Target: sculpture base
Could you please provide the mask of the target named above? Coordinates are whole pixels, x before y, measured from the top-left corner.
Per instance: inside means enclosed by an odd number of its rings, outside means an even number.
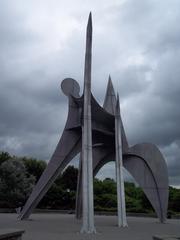
[[[84,227],[83,226],[80,232],[82,234],[96,234],[97,233],[95,227],[88,229]]]

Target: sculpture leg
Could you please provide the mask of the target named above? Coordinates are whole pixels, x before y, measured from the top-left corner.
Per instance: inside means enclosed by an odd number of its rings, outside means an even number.
[[[127,226],[126,211],[125,197],[124,184],[123,171],[122,152],[122,144],[121,131],[120,112],[119,101],[119,97],[117,97],[117,101],[115,115],[115,149],[116,159],[115,163],[116,169],[116,176],[117,192],[117,196],[118,220],[118,226],[121,227],[125,227]]]
[[[109,146],[100,146],[98,147],[93,147],[93,175],[94,177],[97,173],[97,168],[99,163],[104,161],[103,160],[103,159],[108,156],[111,155],[111,150],[107,147]],[[81,157],[80,160],[79,171],[77,187],[76,202],[76,206],[75,215],[77,219],[81,219],[82,217],[82,166]]]
[[[167,167],[164,159],[162,155],[156,146],[152,144],[138,144],[129,149],[129,155],[125,156],[124,166],[132,175],[138,183],[143,190],[156,212],[159,219],[162,223],[166,221],[167,210],[168,202],[169,189],[168,182],[168,176]]]
[[[162,155],[158,149],[154,145],[150,144],[139,144],[129,149],[129,153],[123,154],[123,165],[134,178],[142,189],[150,202],[156,213],[161,223],[165,222],[166,218],[168,202],[168,178],[167,167]],[[114,154],[108,155],[101,161],[97,165],[95,171],[96,173],[107,163],[111,161],[115,158]]]
[[[123,164],[124,166],[134,178],[140,186],[144,192],[148,199],[152,205],[161,223],[165,222],[166,218],[168,202],[168,178],[167,167],[164,160],[162,155],[158,149],[154,145],[150,144],[139,144],[129,149],[129,154],[123,154]],[[97,148],[93,150],[93,167],[95,176],[101,168],[107,163],[115,159],[115,155],[110,152],[108,148],[101,149]],[[80,204],[78,204],[78,208],[81,209]]]
[[[81,219],[82,217],[82,155],[80,155],[79,166],[78,176],[77,187],[76,198],[76,202],[75,215],[76,219]]]
[[[79,134],[71,130],[65,130],[61,138],[51,159],[42,175],[33,190],[31,194],[21,212],[19,216],[19,219],[23,220],[28,218],[34,209],[43,197],[64,168],[65,168],[71,159],[80,151],[81,143]]]

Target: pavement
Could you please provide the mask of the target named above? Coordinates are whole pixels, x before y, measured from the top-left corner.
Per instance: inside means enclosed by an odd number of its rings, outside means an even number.
[[[3,229],[9,228],[26,230],[24,235],[23,233],[23,240],[89,240],[144,240],[152,240],[152,236],[157,235],[176,235],[180,236],[180,220],[170,219],[167,220],[167,223],[163,224],[159,223],[158,219],[154,218],[138,217],[127,217],[128,227],[122,228],[117,227],[117,216],[95,216],[95,224],[97,232],[96,234],[80,234],[81,224],[81,220],[76,220],[73,214],[46,213],[36,214],[32,214],[30,220],[23,221],[17,220],[17,214],[0,213],[0,228]]]

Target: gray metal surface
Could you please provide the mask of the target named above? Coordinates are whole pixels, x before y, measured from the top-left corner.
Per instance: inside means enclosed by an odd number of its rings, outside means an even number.
[[[66,124],[59,142],[44,172],[37,183],[18,218],[21,219],[27,219],[42,198],[55,180],[71,160],[81,151],[82,159],[80,163],[80,167],[78,185],[76,207],[77,216],[81,217],[82,195],[84,204],[88,205],[89,210],[87,212],[83,211],[83,217],[85,216],[83,225],[89,226],[88,229],[94,229],[93,224],[93,196],[88,195],[93,191],[92,180],[92,167],[94,177],[103,165],[110,161],[115,161],[115,107],[116,99],[111,79],[109,79],[106,95],[103,108],[100,106],[92,94],[90,89],[91,79],[91,52],[86,48],[85,74],[84,91],[81,97],[79,95],[80,88],[78,83],[73,79],[69,78],[62,81],[61,86],[62,90],[69,100],[69,110]],[[151,203],[161,222],[165,222],[168,202],[168,175],[166,163],[158,148],[152,144],[147,143],[139,144],[129,147],[122,120],[120,115],[119,123],[121,132],[123,165],[130,173],[141,187]],[[86,179],[86,184],[90,189],[82,188],[82,179]],[[87,173],[84,173],[86,168]],[[84,189],[84,194],[81,193]]]
[[[123,172],[122,151],[122,140],[121,128],[120,123],[121,125],[120,118],[120,111],[119,100],[119,96],[117,96],[116,110],[115,113],[115,149],[116,159],[115,163],[116,169],[116,177],[117,189],[117,193],[118,219],[118,226],[121,227],[125,227],[127,226],[126,211],[125,197],[124,184]]]
[[[92,142],[91,109],[91,72],[92,38],[92,22],[91,13],[90,13],[88,22],[86,40],[85,66],[84,75],[84,86],[83,103],[82,136],[82,148],[81,152],[82,154],[82,184],[83,192],[82,190],[83,196],[82,201],[83,205],[82,226],[81,233],[95,233],[96,231],[94,225],[94,209],[93,186],[93,178],[92,155]]]

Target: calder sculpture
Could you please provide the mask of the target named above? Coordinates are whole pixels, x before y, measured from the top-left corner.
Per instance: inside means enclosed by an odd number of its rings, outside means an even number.
[[[82,96],[79,95],[80,89],[79,85],[74,79],[70,78],[64,79],[61,84],[61,88],[64,94],[68,97],[69,105],[69,110],[67,119],[64,130],[55,150],[45,170],[37,183],[19,215],[19,220],[27,219],[51,186],[55,180],[72,159],[80,152],[79,174],[78,178],[76,204],[76,218],[82,218],[82,227],[81,232],[90,233],[95,232],[94,219],[93,192],[93,178],[102,167],[110,161],[116,161],[117,199],[118,197],[118,226],[127,226],[125,206],[124,185],[122,173],[122,166],[131,174],[142,189],[152,205],[161,223],[164,223],[166,219],[168,200],[168,176],[166,163],[161,153],[155,145],[148,143],[137,144],[131,147],[128,144],[120,113],[119,98],[115,93],[110,76],[108,83],[103,107],[99,105],[91,92],[91,63],[92,41],[92,21],[90,12],[87,28],[84,76],[84,88]]]

